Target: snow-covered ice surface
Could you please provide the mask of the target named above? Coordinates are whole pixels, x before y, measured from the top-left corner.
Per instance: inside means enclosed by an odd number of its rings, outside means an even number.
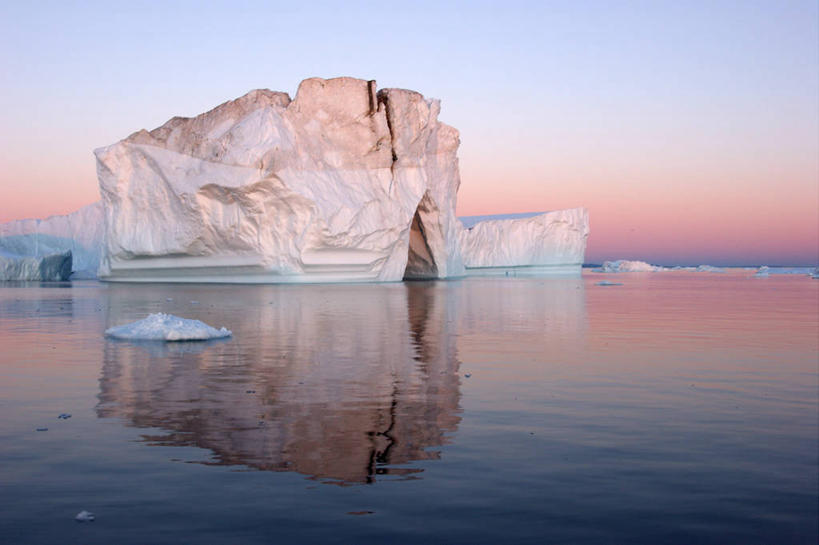
[[[70,251],[72,256],[71,269],[73,279],[95,277],[99,264],[103,232],[103,221],[102,204],[98,202],[86,206],[70,214],[53,216],[43,219],[32,219],[18,220],[0,224],[0,255],[9,254],[18,257],[43,257]]]
[[[142,320],[124,325],[112,327],[105,331],[105,335],[114,338],[126,340],[155,341],[201,341],[228,337],[232,335],[231,331],[223,327],[219,329],[210,326],[198,320],[187,319],[169,314],[159,313],[154,313]]]
[[[524,219],[547,213],[547,211],[542,211],[540,212],[532,212],[503,214],[482,215],[468,216],[462,216],[458,218],[465,229],[469,229],[473,227],[478,223],[486,221],[497,220]]]
[[[71,276],[72,260],[72,255],[71,251],[33,257],[16,255],[5,251],[0,254],[0,281],[59,281],[66,280]]]

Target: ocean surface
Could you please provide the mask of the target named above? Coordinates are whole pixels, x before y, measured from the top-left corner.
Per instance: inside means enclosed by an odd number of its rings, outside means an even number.
[[[6,544],[553,543],[815,544],[819,538],[819,282],[801,274],[752,278],[753,271],[733,270],[725,274],[686,272],[603,274],[587,271],[577,278],[494,278],[370,285],[259,286],[102,284],[97,282],[0,284],[0,543]],[[232,338],[201,343],[122,342],[104,338],[104,330],[162,311],[232,329]],[[83,509],[95,513],[95,522],[78,523],[73,518]],[[599,286],[604,279],[623,285]]]

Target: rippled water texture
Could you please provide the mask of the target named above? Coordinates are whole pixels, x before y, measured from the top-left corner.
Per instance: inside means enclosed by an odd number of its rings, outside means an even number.
[[[819,430],[819,281],[792,275],[755,280],[747,270],[725,274],[679,272],[612,275],[589,273],[574,279],[477,279],[378,285],[277,286],[192,286],[79,283],[0,285],[0,543],[816,543]],[[162,311],[233,330],[233,338],[203,343],[136,343],[105,339],[103,330]],[[84,509],[96,514],[95,522],[77,523],[73,517]],[[605,278],[623,286],[597,286]]]

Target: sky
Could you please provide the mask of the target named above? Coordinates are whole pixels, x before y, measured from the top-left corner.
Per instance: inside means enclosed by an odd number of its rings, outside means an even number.
[[[625,258],[661,264],[772,265],[814,265],[819,263],[819,3],[812,1],[478,2],[189,2],[0,2],[0,222],[69,212],[99,199],[92,149],[113,143],[142,128],[153,129],[176,115],[193,116],[258,87],[295,93],[299,82],[308,77],[351,76],[377,80],[379,87],[411,88],[442,101],[441,120],[459,129],[461,138],[458,215],[543,211],[583,206],[589,210],[591,225],[586,262]]]

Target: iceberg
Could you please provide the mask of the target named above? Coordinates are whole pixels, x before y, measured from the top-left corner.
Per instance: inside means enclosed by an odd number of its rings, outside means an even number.
[[[600,269],[597,269],[596,272],[614,273],[633,272],[658,272],[668,270],[664,267],[652,265],[642,261],[617,260],[615,261],[605,261]]]
[[[4,251],[0,251],[0,281],[62,281],[70,278],[72,265],[72,255],[71,251],[34,257],[17,255]]]
[[[105,336],[125,340],[150,341],[200,341],[223,338],[231,336],[232,332],[224,327],[217,329],[198,320],[182,318],[174,315],[161,313],[154,313],[143,319],[135,322],[110,328],[105,331]]]
[[[72,278],[95,277],[99,264],[103,233],[103,221],[102,204],[98,202],[85,206],[70,214],[52,216],[45,219],[32,219],[18,220],[0,224],[0,255],[9,254],[19,257],[28,257],[39,258],[70,252],[71,256],[70,270]]]
[[[708,265],[700,265],[694,270],[697,272],[723,273],[726,272],[724,268]]]
[[[460,231],[460,243],[467,275],[516,275],[579,272],[583,262],[585,247],[589,232],[588,212],[581,208],[532,215],[526,214],[506,219],[494,219],[490,217],[474,223],[470,228]]]
[[[617,260],[615,261],[605,261],[600,269],[595,269],[595,272],[615,273],[630,272],[653,272],[676,271],[698,272],[721,273],[727,272],[724,268],[712,266],[713,265],[684,266],[665,267],[651,264],[641,261]]]
[[[460,143],[458,130],[438,120],[440,102],[406,89],[377,89],[375,81],[344,77],[331,79],[310,78],[301,82],[295,97],[265,89],[255,90],[193,118],[175,117],[153,131],[141,130],[118,142],[95,150],[101,201],[66,216],[16,222],[0,226],[0,249],[9,248],[17,255],[36,256],[47,248],[70,249],[74,256],[74,278],[97,275],[105,281],[271,283],[396,281],[461,277],[470,274],[543,274],[563,271],[579,274],[589,230],[586,209],[472,219],[466,226],[455,215],[460,178],[457,151]]]
[[[765,278],[769,277],[770,273],[770,268],[767,266],[762,265],[764,266],[759,267],[759,268],[753,276],[757,278]]]

